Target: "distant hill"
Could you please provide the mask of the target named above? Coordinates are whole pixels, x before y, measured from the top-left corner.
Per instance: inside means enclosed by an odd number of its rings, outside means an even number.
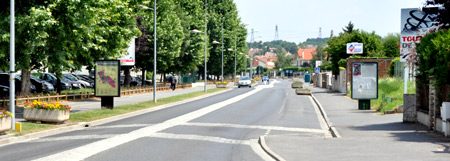
[[[326,37],[328,38],[308,38],[305,42],[299,43],[299,46],[302,48],[306,48],[307,45],[313,45],[315,46],[322,45],[322,46],[327,44],[326,41],[330,38]]]
[[[264,53],[271,50],[269,49],[271,48],[275,48],[277,49],[272,52],[278,53],[282,53],[283,49],[291,53],[296,53],[296,52],[298,49],[297,44],[293,42],[289,42],[282,40],[273,40],[275,41],[265,42],[257,42],[249,43],[249,47],[252,48],[259,48],[265,50],[261,53]]]

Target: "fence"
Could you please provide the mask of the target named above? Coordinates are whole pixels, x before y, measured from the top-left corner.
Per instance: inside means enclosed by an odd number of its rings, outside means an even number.
[[[40,95],[33,97],[31,97],[27,96],[22,98],[16,97],[15,101],[15,105],[18,106],[23,106],[24,102],[37,100],[38,101],[47,102],[58,101],[56,102],[65,101],[69,101],[80,100],[84,99],[95,98],[95,93],[91,92],[81,92],[77,94],[68,94],[58,95],[60,94],[52,95],[49,94],[45,95]],[[153,86],[149,87],[142,87],[124,88],[121,91],[121,96],[146,93],[152,93],[153,91]],[[1,100],[0,109],[4,109],[8,107],[9,107],[9,97],[6,98],[6,97]],[[158,86],[156,90],[159,91],[166,91],[171,90],[170,88],[170,84],[165,85],[163,84]],[[178,89],[191,88],[193,84],[178,84],[177,87]]]

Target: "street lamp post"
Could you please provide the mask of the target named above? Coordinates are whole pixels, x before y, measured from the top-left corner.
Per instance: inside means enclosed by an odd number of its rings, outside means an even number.
[[[222,64],[221,73],[222,71],[221,77],[221,81],[222,83],[224,78],[223,75],[223,68],[224,64],[223,59],[224,61],[223,57],[224,47],[224,39],[223,41],[224,37],[223,39],[224,31],[224,21],[227,14],[230,13],[234,12],[238,12],[238,10],[234,10],[236,11],[233,11],[225,13],[223,17],[222,18]]]
[[[237,41],[236,38],[237,40],[236,31],[235,33],[235,46],[234,50],[235,58],[235,62],[234,66],[235,64],[234,69],[234,80],[233,84],[235,87],[236,79],[236,57],[237,43],[236,45]]]
[[[205,66],[204,71],[205,69],[204,78],[205,79],[204,82],[205,80],[204,85],[204,92],[207,92],[207,71],[206,73],[207,69],[206,63],[207,55],[207,51],[206,51],[207,49],[206,44],[207,46],[206,33],[205,35]],[[203,32],[195,29],[191,31],[194,33],[205,33],[207,32]],[[206,31],[206,26],[205,29]]]
[[[15,82],[14,73],[15,75],[15,17],[14,12],[15,14],[15,9],[14,0],[10,0],[10,15],[11,13],[10,20],[10,81],[10,92],[9,90],[10,96],[10,103],[9,101],[10,107],[10,111],[13,115],[11,118],[11,130],[15,130]]]
[[[154,61],[153,78],[153,102],[157,103],[156,94],[156,90],[157,86],[156,79],[156,52],[157,48],[156,41],[157,43],[156,34],[157,36],[156,27],[156,17],[157,13],[156,6],[156,0],[154,0],[154,8],[150,8],[146,6],[140,5],[139,6],[144,9],[149,10],[155,11],[154,12]]]
[[[205,36],[204,40],[205,38],[205,47],[204,64],[204,91],[206,94],[207,90],[207,0],[205,0],[205,30],[204,32]]]

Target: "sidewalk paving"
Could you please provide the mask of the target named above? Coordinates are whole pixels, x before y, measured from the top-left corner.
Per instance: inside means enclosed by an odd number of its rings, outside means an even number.
[[[402,123],[402,114],[380,115],[374,111],[366,110],[358,110],[358,105],[356,101],[352,100],[341,93],[336,93],[326,89],[314,87],[306,83],[304,87],[312,89],[313,94],[320,103],[327,114],[330,126],[336,128],[342,138],[327,138],[296,136],[270,135],[265,137],[266,145],[273,151],[286,160],[449,160],[450,156],[450,139],[444,137],[443,135],[432,132],[428,132],[424,126],[417,124],[410,124]]]

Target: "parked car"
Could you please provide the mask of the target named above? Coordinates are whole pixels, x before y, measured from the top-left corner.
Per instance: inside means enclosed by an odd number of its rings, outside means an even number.
[[[9,77],[10,75],[6,73],[0,73],[0,85],[5,86],[9,88],[10,86]],[[15,79],[15,93],[18,94],[19,94],[21,89],[21,85],[22,81],[19,79],[21,78],[16,76]],[[32,93],[35,93],[36,92],[36,88],[32,83],[30,86],[31,89],[30,89]]]
[[[30,76],[30,80],[31,84],[33,84],[36,88],[36,92],[39,93],[49,93],[54,91],[55,90],[53,85],[51,83],[41,80],[38,78],[34,76]],[[21,76],[19,75],[16,76],[19,80]]]
[[[65,76],[62,76],[62,79],[67,82],[71,84],[72,89],[80,89],[82,88],[81,83],[76,81],[72,80]]]
[[[69,73],[65,73],[67,74],[63,74],[63,77],[65,77],[70,80],[70,81],[79,83],[80,84],[80,88],[90,88],[92,87],[90,83],[86,81],[79,79],[73,75]]]
[[[137,77],[131,76],[131,79],[130,86],[137,86],[138,84],[138,82],[136,78]],[[120,76],[120,81],[121,85],[124,85],[124,82],[125,76],[123,75]]]
[[[251,83],[252,83],[250,78],[247,76],[243,76],[239,78],[238,84],[238,88],[240,88],[242,86],[249,86],[250,89],[251,87]]]
[[[9,96],[9,87],[7,86],[0,85],[0,98],[3,98]]]
[[[32,73],[32,75],[41,80],[43,80],[47,82],[52,84],[55,87],[57,87],[57,78],[54,74],[50,73]],[[68,82],[63,79],[61,79],[61,83],[60,86],[62,90],[70,90],[72,89],[72,85]]]
[[[71,74],[74,76],[80,80],[81,80],[85,81],[89,83],[91,87],[94,87],[95,83],[94,84],[94,79],[90,78],[88,75],[76,74]]]

